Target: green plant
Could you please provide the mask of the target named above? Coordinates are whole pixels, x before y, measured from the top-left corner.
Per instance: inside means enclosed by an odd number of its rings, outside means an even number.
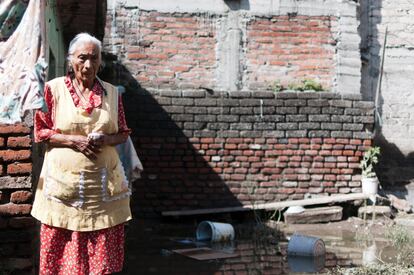
[[[272,90],[275,92],[279,92],[283,90],[284,90],[284,88],[280,81],[278,80],[277,80],[273,82],[272,86]]]
[[[362,168],[362,176],[369,178],[375,177],[376,175],[374,169],[374,165],[378,163],[379,161],[380,151],[380,147],[376,146],[372,147],[366,151],[365,152],[362,159],[360,165],[361,170]]]
[[[310,90],[319,91],[323,91],[323,88],[321,84],[313,80],[309,79],[306,79],[302,81],[303,90]]]
[[[314,80],[310,79],[305,79],[298,83],[292,83],[288,84],[288,89],[290,90],[305,91],[309,90],[318,91],[322,91],[324,90],[321,84]]]

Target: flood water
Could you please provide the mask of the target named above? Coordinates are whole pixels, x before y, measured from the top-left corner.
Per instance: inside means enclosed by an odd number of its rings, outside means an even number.
[[[322,274],[335,267],[353,267],[380,261],[393,262],[396,258],[396,252],[387,239],[379,235],[375,236],[362,234],[345,225],[335,228],[323,224],[309,226],[290,226],[280,231],[268,226],[256,226],[252,224],[233,224],[236,232],[236,241],[229,243],[218,243],[214,244],[195,241],[195,233],[198,223],[194,221],[187,221],[167,223],[141,220],[131,222],[127,228],[125,267],[121,274],[177,274],[181,275],[190,274],[263,274]],[[321,238],[325,242],[326,252],[324,257],[315,258],[307,257],[292,257],[287,255],[288,237],[294,233]],[[235,257],[223,259],[197,260],[174,252],[173,250],[192,248],[204,248],[207,247],[229,254]]]

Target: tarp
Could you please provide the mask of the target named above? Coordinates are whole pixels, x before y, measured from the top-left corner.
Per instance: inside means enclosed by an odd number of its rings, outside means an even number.
[[[27,110],[45,108],[45,104],[43,98],[43,85],[47,66],[45,60],[45,37],[44,14],[45,0],[18,1],[14,0],[0,0],[0,29],[1,33],[0,44],[0,124],[9,124],[23,121],[22,117]],[[25,4],[28,5],[24,11]]]

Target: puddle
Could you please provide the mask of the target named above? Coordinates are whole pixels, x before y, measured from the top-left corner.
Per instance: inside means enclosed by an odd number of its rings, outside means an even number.
[[[302,257],[288,257],[286,252],[288,242],[283,235],[278,243],[274,230],[267,228],[262,228],[260,234],[251,230],[246,230],[244,225],[235,225],[236,235],[236,240],[230,243],[220,243],[212,244],[194,241],[196,224],[185,224],[185,222],[178,224],[163,224],[143,222],[135,222],[128,225],[127,232],[125,267],[121,274],[177,274],[181,275],[190,274],[319,274],[337,266],[346,267],[353,267],[380,261],[378,259],[385,262],[395,262],[397,253],[384,237],[378,236],[374,240],[362,237],[347,228],[335,229],[324,229],[325,225],[320,225],[314,228],[296,227],[295,232],[321,238],[325,243],[326,255],[320,258]],[[173,250],[186,251],[193,248],[210,248],[225,253],[237,254],[237,257],[214,259],[198,260],[173,252]],[[292,234],[292,230],[288,229],[283,231],[288,235]]]

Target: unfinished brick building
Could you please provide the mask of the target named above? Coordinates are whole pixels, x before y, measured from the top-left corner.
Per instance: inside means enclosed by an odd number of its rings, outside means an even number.
[[[360,24],[367,18],[356,1],[233,1],[178,1],[168,4],[157,1],[71,1],[46,1],[49,56],[49,78],[63,74],[66,44],[77,32],[88,31],[104,41],[103,53],[106,66],[100,77],[114,84],[124,86],[126,91],[123,97],[128,124],[133,129],[132,138],[145,169],[141,179],[134,182],[132,206],[135,216],[159,216],[163,211],[235,206],[360,192],[360,175],[359,162],[364,150],[373,144],[374,106],[372,92],[360,89],[375,81],[365,73],[379,67],[360,58],[365,48],[370,46]],[[33,272],[32,251],[28,245],[33,239],[34,221],[29,217],[32,195],[42,159],[41,148],[31,143],[31,118],[29,114],[21,125],[0,125],[0,256],[7,260],[6,265],[21,272]],[[323,92],[294,92],[289,89],[307,79],[322,84]]]

